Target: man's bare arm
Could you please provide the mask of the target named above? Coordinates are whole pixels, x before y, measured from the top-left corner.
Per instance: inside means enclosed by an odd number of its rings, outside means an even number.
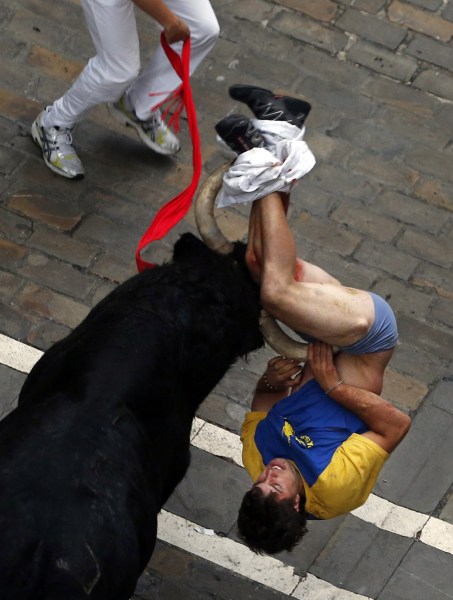
[[[165,36],[168,43],[172,44],[179,41],[184,41],[190,34],[190,29],[186,22],[181,19],[170,9],[166,5],[162,0],[133,0],[134,3],[145,12],[159,23],[164,29]]]
[[[314,376],[320,385],[329,395],[335,401],[355,414],[370,427],[370,431],[362,435],[371,439],[381,447],[388,452],[392,452],[408,432],[411,422],[410,417],[376,394],[344,383],[336,385],[340,380],[338,372],[333,361],[332,347],[327,344],[318,342],[309,345],[307,359]]]

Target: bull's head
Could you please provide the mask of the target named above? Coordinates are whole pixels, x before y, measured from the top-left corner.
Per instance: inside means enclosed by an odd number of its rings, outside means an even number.
[[[214,210],[215,200],[222,186],[223,176],[230,166],[232,162],[227,162],[210,175],[199,191],[195,201],[195,217],[198,230],[205,243],[212,249],[222,254],[226,254],[232,251],[234,244],[224,236],[215,219]],[[284,332],[276,321],[266,311],[262,310],[261,315],[261,329],[266,342],[278,353],[283,356],[296,359],[301,362],[306,361],[306,344],[298,342]]]

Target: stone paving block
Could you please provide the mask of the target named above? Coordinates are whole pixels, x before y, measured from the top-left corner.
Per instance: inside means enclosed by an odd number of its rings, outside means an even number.
[[[423,179],[418,183],[414,189],[414,193],[419,197],[433,205],[446,209],[452,212],[453,210],[453,199],[450,192],[451,186],[438,180],[428,179]]]
[[[0,148],[0,174],[5,175],[9,175],[13,172],[23,159],[22,155],[10,148]]]
[[[390,161],[374,152],[368,151],[369,152],[361,151],[354,154],[348,161],[348,165],[352,167],[353,171],[372,179],[383,184],[389,184],[403,190],[411,190],[420,178],[420,174],[417,170],[410,168],[397,159]]]
[[[362,239],[360,235],[345,228],[340,228],[337,224],[323,220],[317,219],[314,216],[307,219],[298,219],[295,224],[295,229],[296,241],[300,238],[311,241],[317,245],[328,249],[333,252],[343,255],[351,255],[359,245]]]
[[[87,316],[89,309],[86,305],[82,304],[46,288],[43,288],[34,284],[27,284],[15,299],[16,306],[21,307],[40,316],[73,329]]]
[[[338,531],[347,517],[345,515],[323,521],[309,521],[307,526],[308,531],[299,544],[290,552],[280,552],[274,556],[286,564],[291,565],[295,568],[295,572],[300,575],[305,575],[308,570],[312,571],[312,566],[316,559],[324,550],[330,539],[335,536]]]
[[[414,347],[421,347],[425,350],[432,352],[436,356],[440,358],[449,359],[453,352],[453,333],[447,329],[443,328],[436,328],[426,322],[419,319],[414,319],[405,315],[400,315],[398,319],[398,328],[401,335],[407,340],[411,339]]]
[[[447,19],[451,21],[453,21],[453,5],[451,2],[447,2],[446,4],[445,2],[442,12],[442,16]],[[440,0],[435,0],[436,2],[440,2]],[[428,1],[430,0],[426,0],[424,1]]]
[[[2,302],[9,303],[17,291],[23,284],[23,280],[15,275],[16,274],[0,270],[0,297]]]
[[[451,486],[451,458],[453,450],[453,438],[450,433],[453,425],[453,415],[431,405],[428,398],[424,405],[412,420],[411,429],[390,460],[386,462],[381,472],[375,489],[375,493],[395,503],[426,514],[431,514],[436,508],[440,500]],[[405,465],[403,470],[400,465]]]
[[[82,273],[71,265],[53,259],[40,254],[30,254],[27,258],[27,262],[18,271],[19,275],[41,285],[48,287],[53,290],[75,298],[82,299],[89,294],[95,283],[94,277]]]
[[[452,264],[453,258],[453,240],[450,235],[441,235],[433,236],[424,232],[411,229],[406,229],[397,244],[398,249],[400,249],[411,254],[443,267],[448,267]]]
[[[30,65],[47,76],[61,79],[70,84],[79,75],[83,68],[84,64],[72,60],[66,59],[58,53],[37,45],[33,45],[27,60]]]
[[[32,222],[28,219],[22,217],[0,206],[0,234],[5,238],[18,243],[22,243],[32,234]]]
[[[27,242],[27,247],[35,249],[62,260],[79,266],[85,268],[89,266],[97,257],[102,255],[102,251],[101,247],[93,244],[86,244],[74,239],[63,233],[56,232],[43,227],[38,226]]]
[[[424,400],[428,392],[428,387],[424,384],[408,376],[387,369],[385,373],[384,384],[381,396],[407,412],[413,411],[419,408],[419,407]]]
[[[442,360],[428,349],[414,343],[414,336],[407,332],[400,333],[397,352],[392,357],[392,368],[413,378],[420,382],[430,386],[442,376],[447,368],[448,362],[445,358]]]
[[[344,195],[346,199],[352,202],[359,200],[367,202],[372,201],[380,190],[380,186],[375,181],[370,181],[365,177],[355,173],[351,173],[351,169],[346,169],[319,162],[310,174],[308,180],[315,186],[320,188],[325,191],[340,195]]]
[[[311,258],[311,261],[336,277],[344,285],[361,289],[371,289],[378,276],[377,271],[353,261],[349,258],[345,258],[329,251],[322,249],[318,249]]]
[[[313,185],[311,181],[305,180],[303,184],[295,187],[291,194],[292,201],[289,210],[292,217],[299,215],[305,211],[315,216],[322,218],[326,218],[330,213],[334,206],[338,203],[338,199],[334,192],[330,191],[325,191]]]
[[[124,224],[99,215],[89,215],[84,219],[74,235],[74,239],[93,244],[98,243],[104,244],[106,248],[130,257],[134,256],[136,247],[141,235],[142,231],[140,227],[132,229],[129,224]],[[143,234],[147,226],[146,224],[143,228]]]
[[[449,46],[435,40],[419,35],[415,35],[414,39],[410,42],[405,50],[405,52],[419,60],[423,60],[429,63],[442,67],[451,72],[453,71],[453,49]]]
[[[26,314],[22,311],[18,310],[12,303],[8,304],[2,302],[0,305],[0,321],[2,324],[2,333],[17,340],[25,342],[29,333],[38,321],[37,317]]]
[[[196,415],[205,420],[216,424],[239,435],[247,408],[239,405],[235,402],[231,401],[215,391],[204,400]]]
[[[333,83],[339,87],[345,87],[357,93],[365,83],[373,79],[376,76],[368,70],[352,64],[346,61],[340,61],[335,57],[320,51],[306,44],[299,44],[294,56],[300,64],[301,75],[305,77],[310,76],[320,79],[329,83]],[[304,97],[304,79],[302,82],[296,85],[295,89]],[[312,124],[313,118],[313,114],[311,114],[308,123]],[[312,110],[317,110],[316,104]]]
[[[418,68],[417,60],[397,54],[394,52],[366,42],[359,41],[347,51],[347,56],[350,61],[355,62],[371,69],[376,72],[405,82],[409,81]]]
[[[107,251],[102,257],[96,260],[89,270],[92,274],[109,280],[115,283],[121,283],[137,273],[135,260],[129,252],[125,257],[119,252],[115,254],[115,253]],[[153,258],[158,262],[158,257]],[[142,257],[146,259],[146,255]]]
[[[263,0],[250,0],[246,3],[242,2],[233,2],[234,17],[240,20],[245,19],[256,23],[260,23],[273,17],[277,11],[276,7]]]
[[[434,12],[438,10],[441,6],[443,2],[441,1],[443,0],[405,0],[410,4],[415,5],[426,9]]]
[[[18,394],[26,378],[26,374],[19,372],[4,365],[0,365],[0,380],[2,381],[2,385],[0,388],[0,419],[3,419],[17,404]]]
[[[424,119],[431,119],[433,115],[434,110],[438,105],[438,101],[434,99],[427,94],[399,84],[395,81],[380,77],[365,83],[361,91],[364,95],[368,96],[376,102],[380,101],[406,112],[414,112]]]
[[[66,201],[34,192],[29,189],[23,189],[13,193],[8,202],[8,207],[24,216],[60,230],[69,231],[75,228],[80,222],[83,215],[77,207]]]
[[[229,370],[226,377],[221,380],[216,387],[217,393],[222,394],[247,409],[249,409],[257,380],[261,373],[258,376],[247,369],[240,363],[235,363]],[[230,384],[234,382],[233,386]]]
[[[315,156],[317,161],[333,164],[343,164],[354,151],[355,147],[354,145],[345,141],[340,137],[333,137],[328,130],[327,135],[315,132],[310,132],[305,138],[305,139]]]
[[[371,149],[379,153],[385,155],[386,159],[390,159],[395,156],[399,156],[414,141],[403,136],[390,137],[386,129],[386,124],[382,123],[377,126],[375,118],[364,120],[358,123],[355,119],[349,118],[342,118],[339,122],[337,126],[329,130],[329,135],[332,135],[339,139],[348,141],[352,147],[359,147],[367,149]]]
[[[243,577],[238,576],[231,572],[205,560],[199,558],[189,553],[158,541],[152,558],[138,582],[135,592],[131,600],[173,600],[177,599],[192,600],[212,599],[219,600],[230,600],[234,598],[245,600],[256,598],[263,600],[283,600],[289,597]]]
[[[408,166],[429,175],[433,176],[446,182],[453,182],[453,173],[451,169],[451,157],[441,151],[437,152],[433,151],[429,153],[424,152],[424,149],[418,148],[407,153],[405,160]]]
[[[451,495],[445,505],[442,509],[439,518],[451,524],[453,524],[453,495]]]
[[[396,252],[394,247],[375,242],[374,240],[365,240],[355,253],[354,258],[358,261],[397,277],[402,280],[407,281],[416,269],[419,261],[415,258],[401,251]]]
[[[0,239],[0,261],[2,265],[8,268],[16,267],[23,262],[27,254],[27,250],[21,245],[5,240]]]
[[[63,325],[46,320],[40,320],[42,321],[32,328],[28,334],[26,339],[24,342],[40,349],[44,351],[48,349],[56,343],[71,333],[71,329]]]
[[[244,493],[250,488],[252,483],[245,470],[224,459],[215,456],[196,448],[191,448],[191,465],[184,479],[178,486],[166,504],[164,509],[184,518],[191,520],[204,527],[219,532],[228,533],[235,523],[241,499]]]
[[[366,12],[372,14],[377,14],[383,7],[386,3],[386,0],[354,0],[353,4],[355,9]]]
[[[282,11],[276,17],[271,20],[270,26],[281,33],[303,42],[308,43],[334,54],[345,48],[347,41],[347,36],[343,33],[339,31],[325,27],[314,21],[288,11]]]
[[[276,0],[277,4],[289,9],[302,13],[316,20],[328,22],[335,18],[338,10],[338,7],[336,3],[330,0],[319,0],[315,3],[310,0]]]
[[[430,394],[428,398],[428,403],[448,413],[453,416],[453,372],[448,379],[446,378],[439,382]]]
[[[401,282],[394,279],[386,278],[378,281],[373,287],[373,291],[379,294],[389,302],[398,319],[399,315],[405,315],[417,319],[426,319],[429,313],[431,305],[435,302],[435,298],[432,294],[428,294],[420,291],[415,288],[405,285]]]
[[[315,76],[308,76],[303,80],[303,84],[300,87],[304,95],[315,106],[319,105],[329,107],[334,110],[336,115],[345,115],[350,116],[355,115],[359,118],[365,119],[371,116],[375,110],[375,101],[357,93],[354,89],[341,85],[341,80],[333,79],[327,81],[322,78]],[[303,65],[301,73],[303,75]]]
[[[406,538],[381,530],[370,524],[349,515],[345,520],[320,554],[311,568],[311,573],[337,586],[371,598],[377,598],[381,590],[393,572],[396,564],[400,562],[414,541]]]
[[[376,114],[373,119],[374,125],[378,132],[382,130],[382,138],[387,133],[387,144],[390,150],[397,144],[404,148],[411,147],[418,143],[422,136],[425,147],[431,147],[437,150],[445,147],[449,140],[449,133],[444,124],[437,118],[433,118],[426,120],[421,118],[417,113],[409,111],[401,110],[397,107],[385,105],[380,105]],[[391,130],[391,135],[388,134]]]
[[[443,298],[438,298],[434,303],[432,309],[430,313],[430,318],[434,319],[443,324],[449,327],[453,327],[453,312],[451,309],[451,301]]]
[[[373,201],[373,208],[378,211],[428,232],[434,234],[438,234],[447,222],[449,218],[450,214],[446,211],[417,200],[406,195],[393,191],[386,191]]]
[[[356,10],[349,9],[336,21],[335,25],[341,29],[349,33],[353,33],[368,41],[377,43],[394,51],[403,41],[407,34],[405,29],[373,15],[366,14]]]
[[[356,205],[352,206],[343,203],[331,213],[331,219],[343,225],[352,230],[356,230],[368,238],[372,238],[380,242],[392,242],[399,233],[401,228],[399,224],[391,219]]]
[[[453,24],[441,18],[426,11],[409,5],[398,0],[393,0],[390,5],[388,11],[388,17],[390,21],[419,32],[438,40],[449,42],[453,35]]]
[[[417,76],[413,82],[414,87],[416,87],[427,92],[429,92],[441,97],[453,100],[453,75],[443,70],[438,70],[428,69],[423,71]]]
[[[451,575],[453,568],[453,556],[429,547],[420,542],[415,542],[384,588],[379,596],[379,600],[423,600],[445,600],[451,597],[452,588]]]

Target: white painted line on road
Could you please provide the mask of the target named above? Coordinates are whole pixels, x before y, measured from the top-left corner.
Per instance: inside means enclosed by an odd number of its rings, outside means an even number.
[[[430,546],[434,546],[436,548],[448,553],[453,554],[453,525],[444,521],[431,517],[422,531],[419,539],[424,543]]]
[[[17,341],[2,334],[0,334],[0,363],[8,366],[16,370],[26,373],[30,371],[32,367],[42,354],[42,351]]]
[[[232,540],[215,535],[206,535],[198,531],[198,526],[192,522],[163,510],[159,515],[158,526],[158,538],[163,541],[195,555],[249,579],[300,600],[362,600],[371,600],[370,598],[341,589],[310,574],[305,577],[296,576],[293,568],[270,556],[258,555],[252,552],[245,546]]]
[[[371,494],[366,504],[352,512],[353,515],[384,530],[406,537],[414,538],[418,535],[420,540],[425,544],[446,552],[453,555],[453,525],[436,518],[397,505],[375,495]],[[191,439],[193,445],[214,455],[226,458],[243,467],[241,458],[242,450],[239,436],[196,417],[193,424]],[[43,353],[39,350],[0,334],[0,363],[4,364],[22,372],[28,372]]]

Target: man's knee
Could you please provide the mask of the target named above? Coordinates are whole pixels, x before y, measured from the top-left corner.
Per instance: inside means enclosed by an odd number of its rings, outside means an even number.
[[[261,303],[264,309],[271,314],[275,315],[281,306],[287,292],[286,286],[282,284],[279,278],[265,276],[262,281],[260,292],[260,297]]]

